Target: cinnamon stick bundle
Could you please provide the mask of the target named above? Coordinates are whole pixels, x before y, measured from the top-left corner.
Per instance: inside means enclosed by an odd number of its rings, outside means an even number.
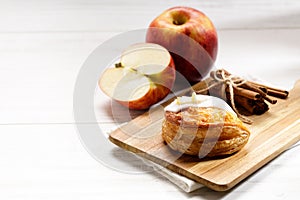
[[[235,101],[240,112],[244,114],[245,115],[251,115],[255,114],[256,115],[260,115],[269,110],[269,106],[268,105],[265,101],[261,100],[255,100],[246,98],[246,97],[235,95],[234,97],[234,101]]]
[[[229,103],[232,107],[236,107],[238,111],[246,115],[260,115],[264,113],[269,110],[269,104],[277,104],[277,98],[286,99],[290,93],[288,91],[275,88],[258,83],[245,80],[239,77],[231,75],[228,71],[221,69],[223,70],[212,71],[209,78],[197,84],[193,87],[194,91],[199,94],[206,94],[219,97],[223,99]],[[233,101],[231,99],[233,96]]]

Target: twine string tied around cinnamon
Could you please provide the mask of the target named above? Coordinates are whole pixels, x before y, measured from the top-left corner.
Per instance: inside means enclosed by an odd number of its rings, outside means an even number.
[[[226,87],[228,87],[230,98],[229,100],[234,111],[241,120],[246,123],[251,124],[253,121],[245,116],[239,113],[238,109],[236,107],[234,100],[234,88],[236,88],[246,83],[248,81],[240,77],[229,74],[226,70],[222,69],[218,69],[220,70],[212,71],[211,74],[212,78],[217,81],[213,84],[212,84],[206,88],[201,90],[196,91],[197,94],[202,93],[208,91],[212,88],[218,85],[222,84],[221,90],[221,94],[223,99],[226,99]]]

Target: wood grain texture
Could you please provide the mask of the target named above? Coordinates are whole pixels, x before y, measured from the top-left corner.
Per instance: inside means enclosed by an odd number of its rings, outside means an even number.
[[[280,100],[276,105],[272,106],[269,112],[259,116],[252,116],[254,123],[249,127],[251,134],[249,141],[245,147],[239,152],[231,156],[220,158],[199,160],[198,158],[180,154],[170,150],[161,137],[161,125],[163,117],[163,111],[162,107],[155,108],[150,112],[138,117],[110,134],[110,141],[123,148],[164,166],[173,171],[188,177],[216,191],[224,191],[230,189],[241,181],[277,156],[293,144],[300,140],[300,103],[300,79],[291,91],[288,100]]]

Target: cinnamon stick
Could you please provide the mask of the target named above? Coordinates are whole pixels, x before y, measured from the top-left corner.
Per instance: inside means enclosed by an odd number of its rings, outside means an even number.
[[[256,92],[260,94],[262,98],[263,98],[272,104],[276,104],[278,100],[272,99],[271,98],[267,96],[268,92],[268,90],[267,89],[263,87],[259,87],[247,81],[247,82],[241,85],[242,88],[245,88]]]
[[[267,89],[262,87],[258,87],[247,81],[247,82],[241,85],[240,87],[254,91],[258,93],[262,96],[266,96],[267,92]]]
[[[254,104],[254,114],[259,115],[263,114],[264,113],[269,110],[269,108],[268,104],[267,104],[263,101],[255,101]]]
[[[275,88],[261,84],[249,81],[248,82],[257,87],[261,88],[265,88],[267,90],[267,94],[271,96],[276,97],[283,99],[286,99],[288,97],[289,93],[289,91],[276,88]]]
[[[245,109],[245,111],[248,112],[244,114],[251,115],[260,115],[264,113],[269,110],[269,106],[261,99],[262,100],[254,100],[250,99],[240,96],[236,95],[234,98],[235,101],[238,106],[238,109]]]
[[[234,98],[235,103],[236,101],[237,107],[238,109],[242,109],[241,108],[245,109],[245,111],[247,111],[246,115],[253,115],[254,113],[254,108],[250,99],[247,98],[242,96],[235,95]]]
[[[245,97],[249,99],[257,100],[262,98],[262,96],[257,92],[251,91],[253,90],[249,90],[242,88],[234,87],[234,94],[237,95]],[[229,92],[229,88],[226,88],[226,92]]]
[[[289,93],[288,91],[281,91],[270,89],[268,89],[267,94],[271,96],[283,99],[286,99],[288,97]]]
[[[247,115],[259,115],[264,113],[269,110],[269,108],[268,104],[266,104],[262,98],[256,100],[250,99],[246,97],[238,95],[235,95],[234,98],[234,100],[237,104],[239,109],[245,110]],[[230,94],[228,93],[227,92],[227,96],[228,100],[230,98]],[[228,102],[230,102],[229,100]]]
[[[277,102],[277,100],[275,99],[271,99],[270,97],[266,96],[262,98],[266,99],[265,100],[272,104],[276,104]]]

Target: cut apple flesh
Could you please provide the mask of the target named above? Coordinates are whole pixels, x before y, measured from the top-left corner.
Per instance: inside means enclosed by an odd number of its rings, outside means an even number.
[[[118,101],[132,101],[138,99],[139,99],[147,94],[147,93],[150,89],[150,83],[149,79],[145,76],[134,71],[126,68],[108,68],[103,74],[100,82],[100,86],[103,91],[109,96]]]
[[[168,51],[160,45],[149,43],[140,44],[134,45],[127,49],[123,52],[120,60],[121,62],[114,68],[109,68],[104,71],[99,81],[99,85],[103,92],[123,105],[133,109],[145,109],[163,99],[169,92],[174,83],[175,77],[174,63]]]
[[[122,53],[121,62],[123,66],[132,68],[143,74],[147,75],[151,75],[156,74],[161,72],[169,65],[170,61],[170,55],[168,51],[160,45],[149,43],[148,42],[146,46],[143,42],[143,44],[139,44],[133,45]]]

